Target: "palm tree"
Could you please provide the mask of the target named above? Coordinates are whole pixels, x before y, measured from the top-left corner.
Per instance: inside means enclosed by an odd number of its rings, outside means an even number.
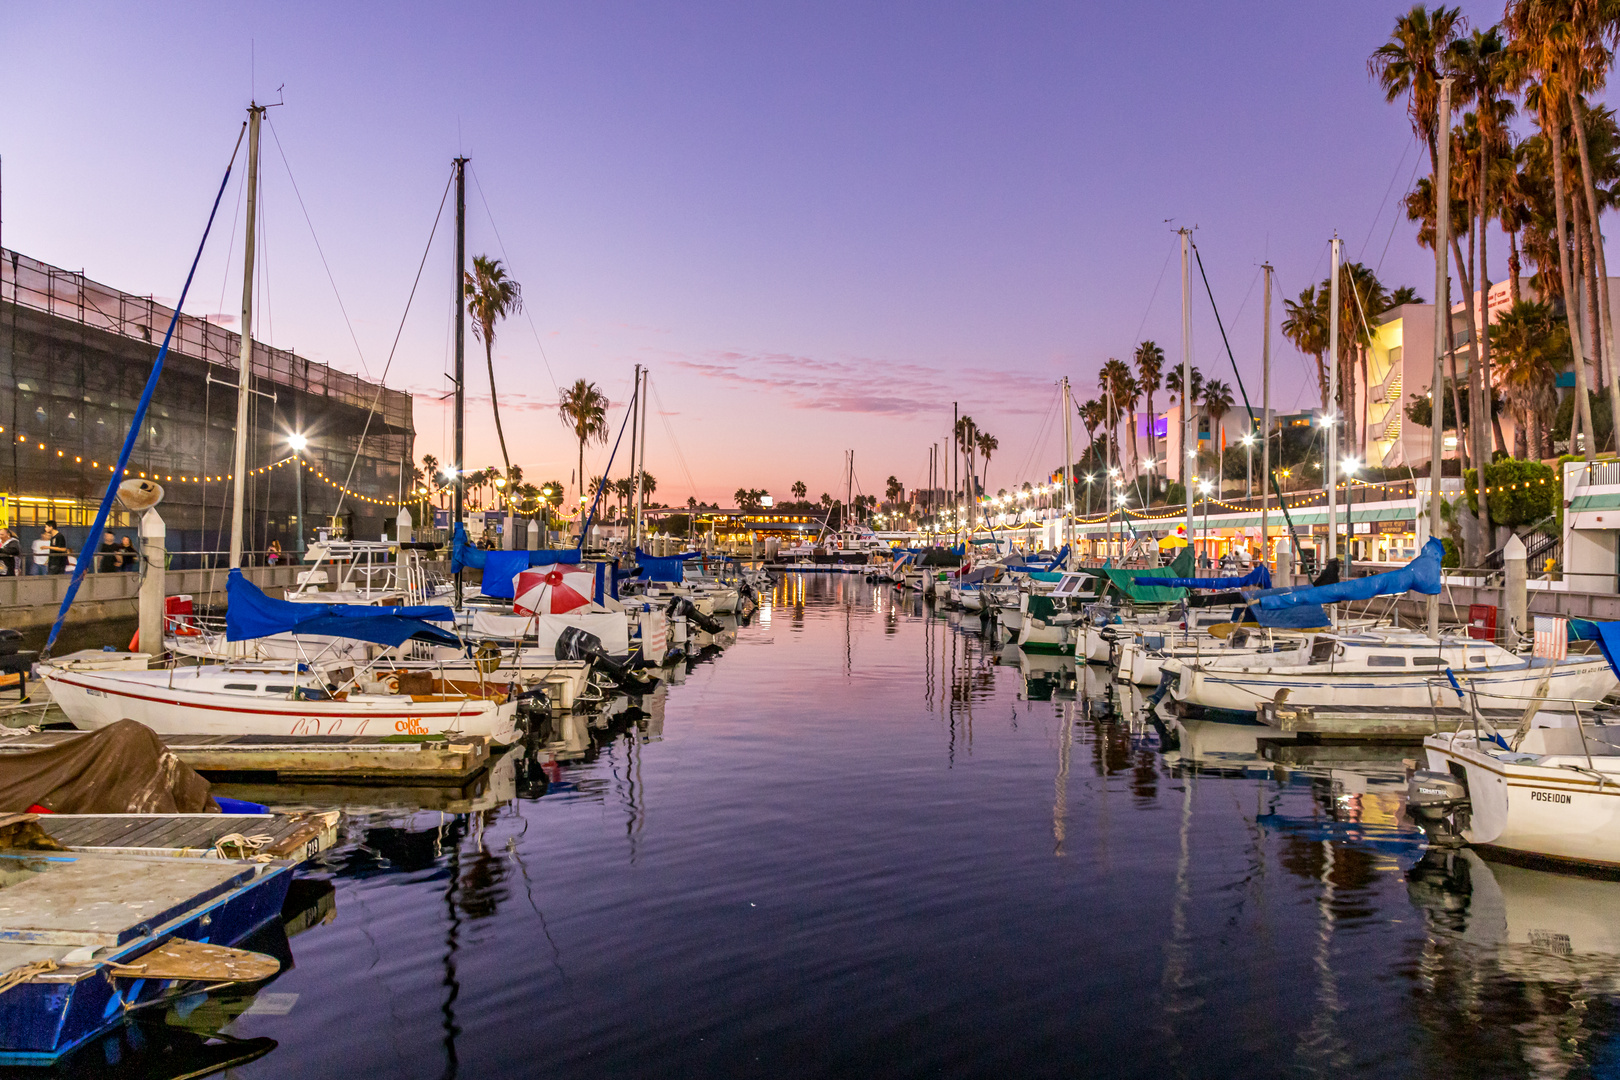
[[[1390,104],[1406,96],[1410,121],[1414,133],[1430,152],[1432,173],[1438,172],[1437,115],[1440,85],[1446,51],[1466,24],[1458,8],[1437,7],[1431,11],[1420,2],[1398,18],[1390,40],[1374,51],[1368,62],[1368,70],[1379,82]]]
[[[582,502],[584,498],[583,452],[587,441],[606,442],[608,431],[606,412],[609,402],[594,383],[581,378],[561,393],[559,411],[563,423],[573,431],[579,446],[579,468],[576,475],[581,486],[579,493]]]
[[[1234,401],[1231,389],[1224,381],[1212,379],[1203,386],[1203,407],[1210,417],[1210,426],[1211,442],[1217,453],[1217,460],[1224,462],[1224,450],[1220,436],[1220,422],[1230,410]]]
[[[1538,459],[1551,456],[1551,423],[1557,406],[1556,375],[1567,364],[1569,345],[1567,327],[1557,320],[1549,303],[1521,300],[1502,313],[1489,329],[1498,359],[1499,383],[1517,420],[1515,457],[1531,456]]]
[[[1138,345],[1133,357],[1136,367],[1136,382],[1145,399],[1149,420],[1147,433],[1149,454],[1152,459],[1150,463],[1150,477],[1158,466],[1155,429],[1154,394],[1162,385],[1162,371],[1165,360],[1164,350],[1151,340],[1147,340]]]
[[[1183,367],[1178,365],[1171,368],[1165,378],[1165,386],[1171,400],[1179,403],[1182,423],[1182,431],[1186,432],[1186,425],[1202,395],[1204,380],[1200,371],[1195,367],[1191,367],[1191,381],[1190,394],[1183,394]],[[1193,430],[1193,445],[1182,447],[1182,459],[1177,472],[1185,486],[1187,481],[1188,471],[1186,463],[1190,454],[1196,450],[1196,426]],[[1287,323],[1283,332],[1287,333]]]
[[[1285,318],[1281,325],[1282,333],[1299,352],[1314,357],[1319,385],[1319,397],[1324,409],[1329,407],[1328,376],[1325,359],[1329,346],[1330,328],[1327,295],[1319,293],[1315,285],[1303,289],[1297,301],[1284,300]],[[1170,377],[1175,378],[1177,373],[1173,370]]]
[[[976,496],[974,458],[977,445],[977,427],[971,416],[963,415],[956,422],[954,433],[958,449],[966,459],[967,469],[967,482],[964,489],[964,499],[968,508],[968,520],[970,524],[974,521],[973,510]]]
[[[509,315],[518,313],[522,310],[521,287],[515,280],[510,279],[500,261],[486,256],[476,256],[472,273],[464,273],[464,291],[474,334],[484,342],[495,425],[504,465],[510,467],[499,411],[492,357],[496,323]]]
[[[1134,419],[1134,408],[1140,397],[1140,392],[1128,365],[1116,358],[1109,358],[1099,371],[1099,383],[1109,408],[1108,426],[1111,433],[1111,440],[1117,447],[1117,429],[1122,420],[1127,417]],[[1138,456],[1134,421],[1127,426],[1133,462]]]
[[[797,500],[804,500],[807,495],[807,487],[803,481],[799,480],[794,482],[790,489]]]
[[[982,461],[985,476],[987,476],[988,464],[994,451],[999,448],[999,442],[995,436],[982,432],[977,432],[975,440],[975,446],[978,454]]]
[[[1571,28],[1554,5],[1540,0],[1509,0],[1504,21],[1510,35],[1510,51],[1517,73],[1525,78],[1525,106],[1534,110],[1541,132],[1549,139],[1552,163],[1552,188],[1560,279],[1575,368],[1575,414],[1585,438],[1583,455],[1589,464],[1594,458],[1596,450],[1586,376],[1585,353],[1572,299],[1576,294],[1567,245],[1566,172],[1564,160],[1562,99],[1577,90],[1570,80],[1578,70],[1580,49]],[[1572,451],[1577,437],[1572,427],[1570,442]]]
[[[891,474],[886,481],[885,495],[890,504],[898,504],[904,493],[904,484],[895,476]]]

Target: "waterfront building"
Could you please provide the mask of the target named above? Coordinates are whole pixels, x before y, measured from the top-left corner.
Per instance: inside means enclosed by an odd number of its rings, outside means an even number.
[[[0,249],[0,524],[21,531],[25,548],[47,520],[55,520],[76,548],[91,523],[173,311],[151,297],[134,296],[13,251]],[[364,540],[393,535],[401,497],[409,497],[414,434],[411,396],[255,341],[252,362],[245,547],[259,553],[275,540],[288,552],[295,550],[299,460],[289,440],[301,434],[303,520],[306,541],[318,532]],[[229,547],[231,480],[240,338],[217,321],[183,314],[126,475],[161,482],[166,494],[161,507],[174,569],[209,565],[210,554]],[[132,515],[117,509],[111,523],[119,536],[134,534]]]

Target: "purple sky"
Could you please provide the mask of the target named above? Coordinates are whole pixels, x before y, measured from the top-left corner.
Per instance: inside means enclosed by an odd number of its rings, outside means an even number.
[[[15,4],[0,9],[8,104],[0,113],[5,245],[138,294],[176,295],[249,97],[287,100],[265,132],[262,339],[349,371],[363,368],[290,182],[295,179],[372,376],[381,373],[455,152],[470,155],[468,254],[504,255],[524,288],[528,312],[500,328],[495,363],[511,451],[532,480],[569,478],[576,447],[555,414],[556,384],[590,377],[622,405],[636,361],[651,365],[658,409],[647,431],[658,499],[727,498],[737,486],[841,492],[843,450],[853,446],[863,490],[878,493],[891,472],[913,487],[924,480],[928,443],[946,438],[954,399],[1001,441],[987,477],[991,488],[1037,479],[1063,457],[1053,387],[1065,373],[1088,395],[1099,364],[1151,336],[1180,362],[1176,225],[1192,224],[1252,397],[1259,407],[1260,263],[1270,257],[1282,296],[1324,277],[1333,230],[1390,285],[1411,284],[1431,298],[1434,266],[1396,210],[1418,158],[1403,108],[1385,105],[1364,67],[1405,4],[862,4]],[[451,260],[448,210],[387,382],[417,391],[417,452],[447,457],[448,425],[436,397],[447,388]],[[240,298],[240,224],[218,225],[186,310],[235,313]],[[497,461],[481,347],[469,337],[469,468]],[[1314,405],[1314,380],[1278,336],[1274,405]],[[1197,278],[1193,359],[1204,371],[1233,381]],[[1462,5],[1481,26],[1500,15],[1497,4]],[[586,471],[600,471],[607,453],[592,446]],[[238,206],[235,178],[220,216]]]

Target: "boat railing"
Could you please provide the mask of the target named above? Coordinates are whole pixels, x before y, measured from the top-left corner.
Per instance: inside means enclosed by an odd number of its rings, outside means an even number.
[[[1605,706],[1605,700],[1555,697],[1539,692],[1532,694],[1517,694],[1496,690],[1482,691],[1476,687],[1453,678],[1455,673],[1448,671],[1447,675],[1429,678],[1431,714],[1435,734],[1439,734],[1438,701],[1449,691],[1467,703],[1473,726],[1476,742],[1480,740],[1480,721],[1499,739],[1503,738],[1495,725],[1481,715],[1478,699],[1482,692],[1497,700],[1522,701],[1525,705],[1525,712],[1515,733],[1515,747],[1527,728],[1529,719],[1547,705],[1569,706],[1575,718],[1575,727],[1580,736],[1583,754],[1587,759],[1589,769],[1595,769],[1585,730],[1586,721],[1581,712],[1583,705],[1590,712]],[[1542,691],[1546,685],[1544,677]]]

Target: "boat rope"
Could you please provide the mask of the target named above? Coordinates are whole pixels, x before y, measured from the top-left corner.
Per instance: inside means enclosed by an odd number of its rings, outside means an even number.
[[[272,856],[259,851],[274,842],[274,837],[266,834],[245,835],[239,832],[233,832],[216,839],[212,850],[221,858],[260,862],[270,861]],[[233,854],[227,848],[235,848],[237,853]]]
[[[54,959],[47,958],[16,967],[0,976],[0,994],[39,975],[57,971],[61,965]]]
[[[41,661],[48,659],[86,572],[97,552],[118,487],[141,432],[147,410],[154,395],[183,308],[247,128],[244,122],[210,211],[204,231],[183,287],[173,309],[163,341],[135,410],[113,473],[110,478],[92,527],[86,534],[86,539],[66,588],[58,614],[40,656]],[[159,642],[153,653],[162,650]]]

